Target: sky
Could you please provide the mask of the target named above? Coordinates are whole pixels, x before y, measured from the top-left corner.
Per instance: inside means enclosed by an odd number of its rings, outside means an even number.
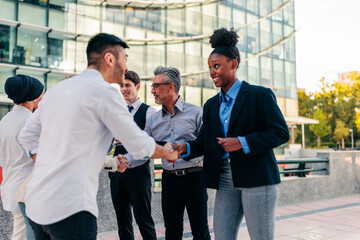
[[[312,92],[319,90],[320,80],[323,76],[327,82],[331,83],[337,80],[337,73],[352,71],[360,71],[360,0],[295,0],[295,23],[296,29],[300,29],[296,34],[296,58],[297,86],[300,88],[305,88],[307,92]]]

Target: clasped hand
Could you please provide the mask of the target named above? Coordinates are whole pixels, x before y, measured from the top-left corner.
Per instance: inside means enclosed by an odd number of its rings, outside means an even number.
[[[121,173],[122,173],[128,168],[129,164],[128,160],[127,159],[124,155],[123,155],[120,154],[115,157],[117,162],[117,171]]]
[[[175,163],[178,158],[180,158],[179,155],[180,153],[175,149],[174,148],[172,143],[168,142],[163,147],[165,152],[164,157],[166,160],[167,161],[171,163]]]

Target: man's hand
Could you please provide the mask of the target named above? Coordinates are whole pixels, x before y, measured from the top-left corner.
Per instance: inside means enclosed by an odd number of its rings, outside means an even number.
[[[168,162],[175,163],[176,161],[179,157],[179,152],[173,149],[173,144],[169,142],[167,143],[163,146],[164,150],[164,157]]]
[[[116,156],[117,162],[117,167],[118,165],[117,170],[118,172],[122,173],[126,170],[129,165],[129,163],[127,159],[124,155],[118,154],[120,155]]]
[[[218,144],[220,144],[226,152],[232,152],[238,150],[242,148],[242,146],[238,138],[217,138],[218,140]]]

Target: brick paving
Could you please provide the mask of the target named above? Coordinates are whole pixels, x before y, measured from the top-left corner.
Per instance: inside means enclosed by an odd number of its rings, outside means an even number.
[[[276,222],[275,239],[278,240],[328,240],[360,240],[360,194],[345,196],[337,198],[286,206],[277,208],[276,214],[277,218]],[[118,240],[116,232],[98,233],[98,240]],[[240,228],[238,236],[238,240],[250,240],[245,221]],[[184,239],[192,239],[190,227],[187,221],[184,227]],[[158,240],[164,240],[164,226],[156,225]],[[214,239],[213,231],[212,218],[210,218],[209,223],[212,239]],[[135,239],[138,240],[142,239],[140,234],[137,230],[135,233]]]

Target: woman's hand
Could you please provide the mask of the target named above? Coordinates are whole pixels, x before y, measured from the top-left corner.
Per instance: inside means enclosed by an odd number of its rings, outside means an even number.
[[[233,137],[229,138],[217,138],[218,140],[218,144],[220,144],[226,152],[231,152],[236,151],[242,148],[242,146],[238,138],[234,138]]]

